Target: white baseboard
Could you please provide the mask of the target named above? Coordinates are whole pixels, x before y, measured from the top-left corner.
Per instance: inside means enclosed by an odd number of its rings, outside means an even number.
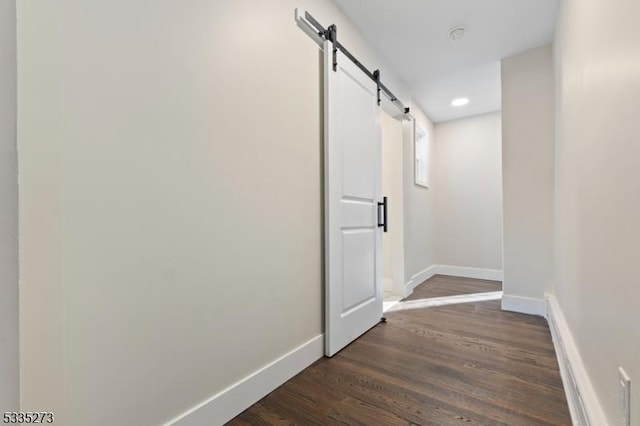
[[[409,296],[413,291],[415,287],[416,287],[428,279],[434,276],[437,272],[438,265],[433,265],[412,276],[410,280],[405,284],[404,294],[403,297]]]
[[[437,265],[437,274],[460,277],[490,280],[498,281],[502,281],[503,277],[503,271],[501,270],[477,268],[466,267],[447,265]]]
[[[540,316],[545,316],[546,312],[545,309],[545,304],[543,299],[539,299],[517,296],[504,294],[502,298],[502,310]]]
[[[574,340],[562,311],[557,301],[553,295],[546,295],[546,302],[547,317],[555,349],[561,375],[573,423],[574,426],[608,426],[604,412],[589,378]]]
[[[163,426],[196,426],[222,424],[227,422],[323,356],[324,350],[324,335],[319,335],[257,371],[185,412],[167,423]]]

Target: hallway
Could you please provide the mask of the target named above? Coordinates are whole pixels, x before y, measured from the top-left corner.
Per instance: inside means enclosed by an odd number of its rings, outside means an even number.
[[[502,425],[570,424],[598,426],[640,426],[640,287],[636,282],[640,249],[640,52],[640,0],[395,1],[375,0],[197,0],[27,1],[0,1],[0,395],[0,411],[18,419],[31,413],[51,412],[57,426],[216,426],[226,424],[451,424]]]
[[[446,425],[464,423],[487,425],[567,425],[571,422],[548,326],[544,318],[502,311],[498,300],[392,312],[387,315],[387,323],[378,325],[331,359],[321,359],[231,421],[229,425],[288,424]],[[500,291],[500,282],[437,275],[417,287],[409,300],[481,292]]]

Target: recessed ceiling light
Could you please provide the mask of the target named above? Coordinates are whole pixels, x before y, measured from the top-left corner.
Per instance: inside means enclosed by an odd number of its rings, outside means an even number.
[[[457,98],[459,99],[454,99],[451,103],[452,106],[463,106],[468,104],[469,103],[469,99],[467,98]]]
[[[458,26],[450,29],[448,35],[451,41],[457,41],[463,38],[467,29],[463,26]]]

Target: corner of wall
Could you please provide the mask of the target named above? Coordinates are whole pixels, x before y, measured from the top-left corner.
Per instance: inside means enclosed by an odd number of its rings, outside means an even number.
[[[542,316],[546,316],[545,304],[543,299],[539,299],[506,294],[503,294],[502,301],[502,310],[514,312],[531,315]]]
[[[543,297],[553,273],[555,181],[555,103],[553,65],[551,45],[544,45],[502,60],[502,98],[503,114],[502,118],[503,146],[503,245],[504,288],[503,309],[538,315],[544,315]]]

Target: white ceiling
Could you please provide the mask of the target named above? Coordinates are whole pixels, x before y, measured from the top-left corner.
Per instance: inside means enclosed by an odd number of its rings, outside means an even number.
[[[500,60],[528,49],[549,43],[552,39],[558,0],[334,0],[360,30],[368,41],[409,86],[416,102],[435,123],[502,109],[501,108]],[[462,25],[467,29],[462,40],[452,41],[448,38],[449,29]],[[467,106],[451,107],[451,100],[465,96],[471,100]]]

